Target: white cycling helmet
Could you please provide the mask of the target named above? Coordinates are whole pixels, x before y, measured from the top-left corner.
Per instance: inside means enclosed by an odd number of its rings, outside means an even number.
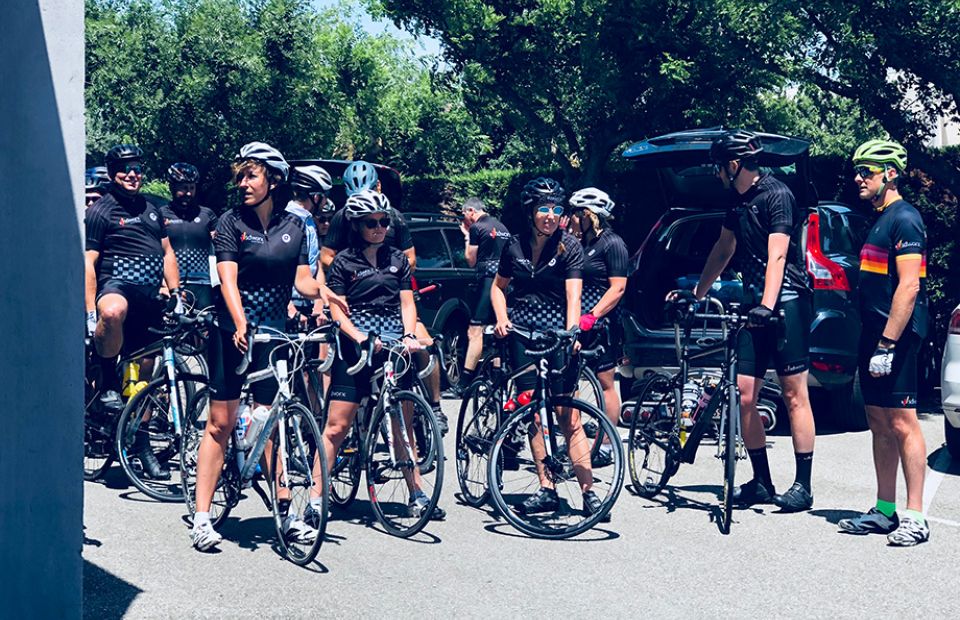
[[[280,152],[268,144],[261,142],[252,142],[243,146],[240,150],[239,159],[253,159],[259,161],[265,166],[274,170],[280,174],[284,182],[288,181],[290,166]]]
[[[606,192],[592,187],[588,187],[577,191],[572,194],[569,200],[570,209],[587,209],[596,214],[604,218],[610,218],[615,204]]]
[[[350,220],[357,220],[366,217],[367,215],[379,213],[389,213],[391,208],[390,202],[386,195],[370,189],[364,189],[350,196],[347,200],[345,206],[345,216]]]
[[[311,193],[327,193],[332,187],[332,180],[330,174],[322,167],[315,165],[309,165],[307,166],[298,166],[294,167],[291,175],[291,185],[295,188]]]

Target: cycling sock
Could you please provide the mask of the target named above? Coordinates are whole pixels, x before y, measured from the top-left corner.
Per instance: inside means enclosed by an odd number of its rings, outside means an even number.
[[[291,500],[287,499],[279,499],[278,502],[278,510],[282,518],[284,518],[288,515],[291,502]]]
[[[887,517],[892,517],[896,512],[896,506],[895,502],[890,502],[878,499],[876,503],[876,509]]]
[[[101,376],[103,385],[101,391],[111,391],[121,392],[121,379],[117,371],[118,355],[110,357],[100,357]]]
[[[754,473],[753,477],[763,483],[768,489],[772,487],[772,482],[767,455],[766,447],[756,449],[748,449],[748,454]]]
[[[476,373],[476,369],[464,369],[461,375],[460,385],[467,386],[471,384],[475,377]]]
[[[194,527],[198,528],[210,522],[211,521],[209,512],[196,512],[194,516]]]
[[[795,453],[796,465],[796,477],[795,481],[803,486],[809,493],[811,489],[811,479],[813,452],[798,453]]]
[[[922,512],[913,510],[906,510],[902,513],[904,517],[909,517],[920,523],[925,523],[926,521],[924,516]]]

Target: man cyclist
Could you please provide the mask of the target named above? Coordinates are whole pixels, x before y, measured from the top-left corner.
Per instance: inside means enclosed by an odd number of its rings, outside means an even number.
[[[87,334],[92,336],[101,366],[101,404],[104,410],[117,413],[124,407],[119,395],[120,385],[116,364],[122,348],[130,352],[147,345],[152,339],[148,329],[159,325],[164,307],[157,299],[161,282],[165,282],[171,294],[179,300],[179,276],[176,258],[158,209],[140,195],[142,180],[142,152],[138,147],[124,144],[113,147],[106,154],[106,166],[112,181],[109,192],[85,212],[85,300],[87,315]],[[131,449],[140,460],[146,476],[155,479],[168,479],[171,474],[161,468],[150,447],[145,430],[139,432]],[[143,363],[145,375],[149,370],[149,360]]]
[[[110,185],[110,178],[106,167],[102,166],[98,166],[90,168],[85,171],[85,204],[88,209],[91,206],[103,196],[107,191]]]
[[[753,469],[753,478],[734,491],[734,501],[742,505],[774,503],[785,512],[805,511],[812,507],[811,473],[815,436],[815,426],[808,393],[809,338],[812,310],[812,294],[807,279],[801,246],[804,215],[789,188],[771,175],[759,171],[758,156],[764,151],[760,138],[750,131],[727,131],[713,141],[710,152],[717,174],[725,188],[734,190],[735,204],[728,210],[718,239],[710,253],[694,292],[696,299],[702,299],[733,258],[743,278],[744,300],[755,305],[749,310],[749,325],[738,334],[738,385],[741,395],[741,413],[743,438]],[[789,490],[781,495],[775,493],[768,462],[765,431],[757,409],[757,400],[770,362],[776,370],[789,414],[796,462],[796,478]],[[782,328],[770,324],[770,319],[780,310],[785,318]]]
[[[510,232],[497,218],[487,213],[484,203],[478,198],[472,197],[463,202],[461,230],[464,234],[465,248],[465,258],[469,266],[475,268],[478,287],[477,295],[468,329],[468,343],[463,368],[463,372],[457,385],[451,387],[447,393],[451,398],[459,398],[465,389],[473,380],[483,347],[483,327],[495,323],[490,297],[490,290],[498,268],[502,250],[511,237]]]
[[[212,306],[214,302],[211,281],[209,256],[212,250],[212,240],[217,226],[217,216],[211,209],[197,204],[197,184],[199,180],[199,172],[196,167],[188,163],[176,162],[167,169],[167,178],[172,198],[170,202],[160,209],[168,236],[177,258],[181,284],[186,291],[194,309],[200,310]]]
[[[859,289],[862,330],[859,347],[859,375],[873,441],[874,462],[877,479],[877,504],[863,515],[838,521],[841,531],[857,534],[884,533],[892,546],[912,546],[929,540],[929,527],[922,512],[926,446],[916,412],[917,380],[917,353],[928,328],[928,312],[925,288],[926,268],[926,231],[920,213],[900,196],[898,184],[907,164],[907,151],[898,143],[885,140],[869,140],[856,150],[852,159],[860,198],[870,203],[880,215],[869,233],[860,255]],[[898,464],[902,461],[907,490],[906,510],[898,517],[895,502]]]
[[[286,211],[296,216],[303,222],[306,234],[308,258],[311,274],[323,284],[323,272],[319,268],[319,257],[321,248],[319,231],[315,216],[319,207],[327,202],[327,194],[332,187],[332,181],[328,172],[320,166],[311,165],[292,168],[290,186],[294,197],[286,206]],[[307,299],[294,287],[291,301],[288,310],[289,318],[305,321],[308,316],[322,313],[324,304],[321,299],[313,300]]]

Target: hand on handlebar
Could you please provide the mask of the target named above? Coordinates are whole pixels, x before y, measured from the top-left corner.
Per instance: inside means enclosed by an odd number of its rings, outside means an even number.
[[[403,341],[405,346],[406,351],[410,353],[416,352],[424,349],[426,347],[415,337],[404,337]]]
[[[694,303],[698,301],[695,291],[689,290],[674,290],[667,293],[665,301],[669,303],[677,303],[681,302]]]
[[[512,323],[508,320],[503,322],[497,321],[494,331],[495,336],[498,338],[505,338],[513,327]]]
[[[748,326],[753,326],[760,327],[768,325],[774,315],[773,310],[761,304],[753,308],[747,313],[748,321]]]
[[[374,342],[373,349],[373,353],[378,353],[382,350],[383,346],[381,339],[378,336]],[[366,347],[368,342],[369,338],[365,333],[362,339],[358,343],[362,349]]]
[[[96,311],[94,310],[86,313],[86,328],[87,336],[93,337],[94,336],[98,320]]]
[[[247,324],[246,323],[237,326],[233,338],[233,342],[237,349],[245,353],[248,347],[247,336]]]

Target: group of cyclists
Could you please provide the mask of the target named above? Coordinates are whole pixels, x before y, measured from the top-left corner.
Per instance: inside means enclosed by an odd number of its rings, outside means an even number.
[[[333,204],[331,175],[318,165],[291,166],[275,147],[254,141],[241,148],[230,169],[241,204],[218,215],[197,201],[198,168],[176,162],[166,171],[172,199],[159,208],[141,195],[144,154],[134,145],[118,145],[107,152],[104,166],[87,170],[86,255],[87,330],[101,368],[100,404],[105,411],[121,411],[132,385],[123,385],[117,357],[146,343],[167,310],[182,314],[185,300],[194,308],[211,308],[216,320],[204,344],[210,394],[209,413],[197,456],[193,545],[205,552],[221,542],[209,514],[248,374],[268,367],[275,344],[252,344],[251,326],[281,330],[336,320],[344,342],[324,383],[323,450],[331,472],[362,400],[370,395],[370,371],[353,372],[362,350],[381,351],[387,342],[397,343],[424,367],[432,337],[418,318],[413,279],[417,258],[406,222],[382,192],[374,165],[353,161],[341,175],[347,197],[344,205]],[[703,299],[731,259],[743,276],[744,291],[756,291],[738,347],[743,439],[754,475],[734,496],[741,505],[773,503],[786,512],[809,510],[813,504],[811,477],[815,430],[807,389],[812,292],[808,284],[801,238],[805,214],[785,185],[761,169],[762,140],[750,132],[731,130],[714,141],[710,152],[718,178],[736,197],[695,289],[670,293],[668,302],[689,306]],[[478,286],[461,381],[450,390],[454,397],[475,378],[484,347],[484,327],[492,326],[495,338],[508,338],[514,329],[544,332],[572,329],[580,334],[573,350],[602,346],[590,362],[602,389],[602,409],[615,426],[622,408],[615,378],[622,342],[620,307],[629,273],[628,247],[612,228],[616,203],[604,191],[590,186],[568,195],[556,180],[540,176],[524,185],[518,202],[503,209],[515,217],[510,230],[476,197],[465,201],[459,211],[466,261],[476,269]],[[912,545],[929,539],[929,529],[921,512],[925,448],[916,415],[916,354],[925,327],[925,232],[918,212],[901,198],[896,186],[906,169],[906,151],[896,143],[875,139],[858,148],[853,158],[860,195],[881,213],[861,256],[861,300],[864,326],[860,349],[860,375],[873,437],[878,485],[876,506],[863,515],[840,521],[840,530],[853,533],[884,532],[892,545]],[[786,492],[776,493],[766,455],[766,437],[756,404],[764,375],[771,366],[779,376],[790,419],[796,463],[795,481]],[[597,513],[601,502],[592,489],[592,469],[611,465],[611,436],[591,455],[578,415],[560,412],[558,418],[581,491],[583,514]],[[298,541],[316,537],[321,501],[313,498],[305,511],[290,511],[280,498],[284,535]],[[517,509],[527,515],[556,511],[559,499],[548,476],[541,476],[541,485]],[[445,510],[430,503],[420,487],[417,467],[408,481],[410,513],[443,520]],[[151,451],[145,432],[133,446],[148,477],[169,477]],[[425,378],[426,396],[444,433],[448,424],[441,410],[438,367]],[[572,394],[578,388],[575,364],[549,378],[553,394]],[[268,379],[249,386],[254,406],[271,406],[279,385]],[[538,362],[519,339],[510,339],[509,362],[516,369]],[[897,516],[895,500],[897,464],[902,459],[907,482],[907,509]],[[529,401],[537,378],[530,373],[516,378],[517,402]],[[151,360],[143,359],[138,374],[149,377]],[[238,375],[249,347],[251,363]],[[783,330],[772,327],[773,318],[782,316]]]

